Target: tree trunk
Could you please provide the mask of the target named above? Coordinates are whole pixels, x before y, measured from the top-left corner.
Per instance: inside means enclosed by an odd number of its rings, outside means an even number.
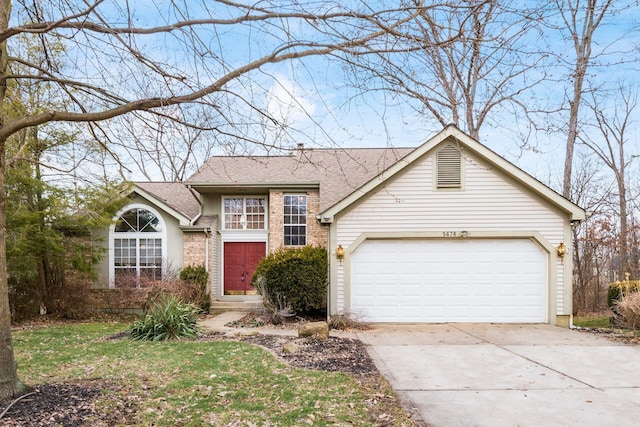
[[[573,98],[570,105],[569,127],[567,137],[564,170],[563,179],[563,196],[570,200],[571,193],[572,171],[575,143],[577,138],[578,118],[580,104],[582,101],[582,96],[583,86],[588,60],[581,56],[581,52],[576,51],[578,56],[576,69],[574,75],[574,89]]]
[[[0,399],[6,398],[17,395],[22,391],[23,387],[18,378],[12,343],[11,330],[11,319],[8,295],[7,264],[6,253],[6,192],[5,185],[6,151],[6,138],[1,138],[0,143]],[[4,102],[7,86],[7,71],[8,57],[6,41],[0,43],[0,128],[4,126],[5,120]],[[0,0],[0,32],[5,31],[8,27],[11,10],[11,0]]]
[[[12,343],[11,330],[11,319],[8,296],[7,268],[6,251],[6,202],[5,179],[4,173],[5,167],[5,145],[6,141],[0,141],[0,255],[0,370],[0,400],[17,395],[22,391],[23,387],[18,378]]]
[[[619,255],[618,280],[626,280],[625,273],[630,272],[628,266],[629,257],[628,254],[628,234],[627,207],[625,179],[623,166],[621,166],[620,175],[618,182],[619,200],[620,229],[619,242]]]

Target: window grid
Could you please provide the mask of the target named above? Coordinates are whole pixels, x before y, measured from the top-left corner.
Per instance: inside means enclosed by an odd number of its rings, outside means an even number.
[[[254,230],[265,229],[265,198],[246,198],[246,228]]]
[[[285,195],[284,198],[284,246],[302,246],[306,245],[307,196],[302,195]]]
[[[225,198],[223,203],[224,207],[224,228],[231,230],[264,230],[266,225],[266,199],[262,197],[252,197],[242,198]]]
[[[142,277],[152,280],[162,280],[163,261],[162,238],[151,237],[151,232],[158,236],[162,228],[159,218],[147,209],[135,208],[124,212],[117,221],[114,227],[114,233],[122,237],[113,238],[113,263],[114,269],[113,276],[116,286],[129,283],[133,280],[137,283],[138,279]]]

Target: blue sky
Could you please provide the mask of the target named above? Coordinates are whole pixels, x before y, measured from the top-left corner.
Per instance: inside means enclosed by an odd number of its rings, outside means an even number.
[[[292,130],[288,142],[291,146],[300,141],[308,146],[379,147],[385,146],[416,147],[442,128],[432,117],[419,114],[411,106],[411,100],[394,97],[393,93],[377,91],[362,95],[347,87],[341,63],[320,58],[310,58],[303,61],[267,65],[262,71],[252,73],[250,86],[245,79],[232,83],[229,88],[246,94],[279,121],[287,123]],[[206,59],[207,71],[189,60],[174,35],[145,36],[139,44],[171,65],[181,68],[185,73],[197,75],[202,82],[215,78],[215,71],[221,67],[216,61],[220,59],[232,67],[269,52],[280,43],[284,35],[273,28],[266,33],[244,26],[236,26],[226,32],[218,32],[209,27],[200,29],[198,43],[217,52],[217,58]],[[502,111],[483,126],[480,139],[484,144],[544,182],[555,186],[560,180],[564,155],[565,136],[561,133],[532,132],[528,137],[532,149],[523,148],[513,129],[526,127],[526,120],[517,113]],[[635,6],[620,15],[614,16],[595,34],[594,53],[605,47],[610,52],[627,52],[640,46],[638,27],[640,6]],[[637,88],[638,62],[627,53],[618,53],[599,60],[610,65],[592,68],[588,83],[601,90],[609,90],[622,81]],[[554,80],[537,88],[535,96],[549,107],[567,107],[566,88],[570,86],[565,70],[557,68]],[[134,22],[162,24],[176,19],[165,9],[170,3],[145,0],[131,3]],[[547,33],[549,44],[570,62],[573,57],[571,45],[558,34]],[[192,17],[204,16],[206,11],[196,7],[201,2],[187,1]],[[238,116],[251,115],[246,107],[235,103],[232,108]],[[636,121],[632,132],[634,145],[638,135]],[[561,121],[566,112],[558,112],[552,117]],[[260,135],[258,130],[255,136],[268,140],[276,136]],[[139,174],[131,173],[128,178],[140,179]],[[224,10],[217,10],[216,16],[225,16]],[[132,90],[125,85],[121,91]],[[102,8],[111,7],[106,2]],[[615,102],[613,95],[608,101]],[[583,110],[585,119],[589,115]]]

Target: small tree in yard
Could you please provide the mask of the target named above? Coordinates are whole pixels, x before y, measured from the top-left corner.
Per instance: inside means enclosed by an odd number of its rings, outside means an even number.
[[[307,246],[300,249],[282,249],[270,254],[261,261],[256,270],[252,279],[252,285],[262,296],[265,307],[272,312],[274,320],[294,314],[305,314],[326,308],[326,296],[328,281],[328,261],[326,249],[322,247],[312,246]]]

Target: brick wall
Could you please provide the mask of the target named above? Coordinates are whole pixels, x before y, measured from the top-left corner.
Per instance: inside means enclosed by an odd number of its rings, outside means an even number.
[[[190,266],[202,266],[206,265],[206,235],[202,232],[185,232],[183,235],[183,267]]]
[[[268,220],[269,226],[269,253],[273,252],[283,246],[283,216],[284,212],[283,205],[284,200],[283,199],[284,193],[280,191],[270,191],[269,198],[269,216]]]
[[[316,218],[320,210],[320,199],[318,191],[311,191],[300,193],[285,193],[281,191],[270,191],[269,198],[269,252],[272,252],[283,246],[284,237],[283,222],[284,208],[283,210],[284,194],[307,194],[307,245],[327,246],[327,229],[319,224]]]
[[[307,218],[307,244],[314,245],[327,246],[328,234],[327,236],[328,227],[324,227],[315,219],[320,212],[320,196],[318,191],[313,191],[311,192],[307,192],[307,209],[308,213]]]

